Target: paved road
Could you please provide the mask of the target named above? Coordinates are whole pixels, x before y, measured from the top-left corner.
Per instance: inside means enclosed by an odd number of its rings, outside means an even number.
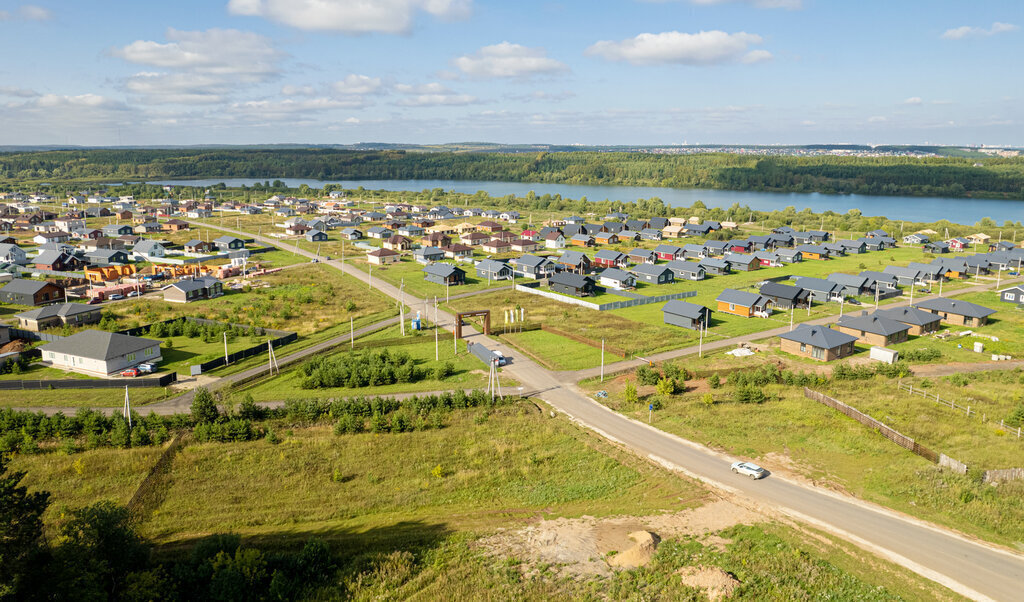
[[[524,393],[539,397],[580,424],[644,457],[745,498],[768,509],[777,510],[834,533],[974,599],[1019,600],[1024,582],[1024,556],[988,544],[972,541],[942,528],[869,504],[852,497],[788,480],[776,475],[758,482],[732,475],[727,468],[732,459],[707,448],[639,423],[614,412],[590,399],[563,374],[553,373],[502,344],[488,339],[471,328],[463,328],[470,338],[499,350],[513,360],[504,371],[528,387]],[[332,261],[326,263],[366,282],[366,274],[351,266]],[[397,299],[397,288],[374,278],[373,287]],[[439,323],[450,330],[454,319],[449,313],[438,311]],[[750,337],[763,338],[770,335],[759,333]],[[234,232],[248,237],[252,234]]]

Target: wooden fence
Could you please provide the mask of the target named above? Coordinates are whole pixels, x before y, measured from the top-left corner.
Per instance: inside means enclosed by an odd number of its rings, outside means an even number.
[[[939,454],[917,443],[913,439],[902,434],[881,422],[840,401],[805,387],[804,392],[805,397],[812,399],[832,408],[880,433],[884,437],[902,447],[935,463],[939,463]]]
[[[950,408],[957,411],[963,411],[967,417],[975,416],[984,421],[984,416],[980,415],[978,411],[969,405],[965,406],[960,405],[950,400],[944,399],[937,392],[933,395],[920,388],[914,388],[911,383],[902,383],[902,381],[898,381],[897,386],[898,390],[907,392],[912,395],[916,395],[933,402]],[[1015,428],[1011,426],[1005,425],[1004,420],[1000,420],[998,428],[1004,432],[1015,435],[1018,440],[1024,437],[1024,429],[1019,426]]]
[[[156,462],[129,501],[127,507],[132,516],[138,520],[142,519],[146,513],[158,507],[162,499],[163,489],[165,482],[164,476],[168,473],[175,456],[183,444],[184,434],[178,432]]]
[[[1024,468],[1012,468],[1008,469],[999,469],[986,471],[983,478],[983,482],[994,482],[1010,480],[1019,480],[1024,479]]]

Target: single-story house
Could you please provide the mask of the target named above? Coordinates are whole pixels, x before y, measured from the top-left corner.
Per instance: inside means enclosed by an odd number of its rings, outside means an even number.
[[[24,249],[15,244],[2,243],[4,244],[0,244],[0,262],[22,265],[27,264],[27,255]]]
[[[718,311],[743,317],[766,317],[770,315],[773,303],[770,299],[759,294],[733,289],[725,288],[716,299],[718,306]]]
[[[682,258],[682,248],[675,245],[665,244],[661,244],[655,247],[654,252],[657,258],[658,259],[668,261]]]
[[[1024,286],[1016,286],[999,291],[1000,300],[1004,302],[1018,304],[1024,304]]]
[[[989,316],[997,312],[996,311],[983,306],[965,301],[941,297],[918,302],[915,306],[940,316],[944,322],[955,325],[970,327],[978,327],[987,324]]]
[[[224,235],[213,240],[214,245],[221,251],[236,250],[245,248],[245,241],[242,239],[234,236]]]
[[[0,302],[19,305],[34,306],[42,305],[64,299],[65,292],[62,287],[48,282],[14,278],[0,289]]]
[[[145,362],[156,363],[162,359],[160,349],[161,341],[97,330],[85,330],[60,340],[40,347],[43,361],[57,368],[90,375],[105,376]]]
[[[633,274],[617,268],[606,268],[598,274],[599,282],[602,286],[617,289],[631,289],[636,287],[636,278]]]
[[[776,253],[779,257],[782,263],[795,263],[803,261],[803,255],[801,251],[791,248],[777,248]]]
[[[619,238],[617,234],[612,232],[600,232],[593,235],[593,238],[596,244],[607,245],[619,244]]]
[[[920,270],[903,266],[886,265],[882,273],[890,274],[896,277],[898,284],[910,286],[917,285],[924,285],[927,283],[925,277]]]
[[[738,253],[747,253],[751,251],[753,245],[749,240],[743,239],[735,239],[727,241],[727,251]]]
[[[645,228],[640,231],[640,238],[643,240],[655,241],[659,241],[663,239],[663,235],[661,230],[649,228]]]
[[[389,229],[382,226],[374,226],[367,229],[367,236],[371,238],[383,240],[388,238],[394,233]]]
[[[310,242],[324,242],[328,240],[328,234],[320,230],[314,229],[305,234],[305,239]]]
[[[772,300],[775,306],[781,309],[789,309],[802,308],[807,306],[810,292],[800,287],[796,286],[787,285],[775,282],[767,282],[759,288],[759,294],[767,298]]]
[[[592,236],[585,234],[577,234],[572,236],[569,242],[572,246],[590,247],[594,245],[594,239]]]
[[[759,263],[762,267],[778,267],[782,265],[782,261],[780,255],[772,251],[761,250],[753,253],[752,255]]]
[[[734,271],[752,271],[760,268],[760,261],[752,255],[732,252],[727,252],[722,259],[729,264],[730,269]]]
[[[821,245],[801,244],[796,247],[796,250],[800,252],[803,260],[824,260],[829,259],[830,253],[828,249]]]
[[[116,249],[98,249],[88,252],[83,256],[90,264],[97,265],[124,264],[128,262],[128,255],[124,250]]]
[[[544,241],[545,248],[554,249],[560,249],[565,247],[565,238],[562,233],[558,231],[554,231],[545,236]]]
[[[442,263],[434,263],[423,267],[424,277],[426,281],[442,285],[458,285],[465,284],[465,271],[458,267],[450,264]]]
[[[214,245],[209,242],[197,239],[193,239],[185,243],[184,248],[186,252],[199,254],[204,253],[208,253],[214,249]]]
[[[367,253],[367,260],[370,264],[383,265],[399,262],[401,257],[399,253],[390,249],[382,248]]]
[[[808,291],[811,299],[826,302],[839,302],[843,300],[843,286],[838,283],[833,281],[810,277],[801,277],[796,280],[796,285]]]
[[[596,252],[593,262],[596,266],[608,267],[624,268],[628,265],[627,256],[620,252],[609,249],[603,249]]]
[[[707,307],[690,303],[680,300],[670,300],[662,307],[664,323],[694,330],[698,330],[706,326],[710,318],[711,310]]]
[[[843,248],[845,254],[861,254],[867,252],[867,246],[864,241],[843,239],[836,242],[836,244]]]
[[[904,244],[915,245],[923,245],[930,242],[930,238],[926,235],[919,233],[914,233],[904,236],[902,240]]]
[[[705,248],[703,244],[685,244],[683,247],[683,259],[702,259],[706,257]]]
[[[358,229],[353,227],[349,227],[341,230],[339,233],[340,238],[347,240],[358,240],[363,237],[363,233]]]
[[[889,319],[906,324],[910,327],[909,334],[915,336],[919,336],[935,332],[939,330],[942,318],[936,314],[913,307],[897,307],[899,308],[877,310],[875,313],[883,316]]]
[[[628,259],[634,263],[655,263],[657,257],[653,250],[640,248],[635,248],[628,253]]]
[[[595,283],[592,278],[568,272],[558,272],[551,276],[549,280],[549,285],[552,290],[556,292],[579,297],[591,296],[594,292]]]
[[[485,253],[496,254],[511,252],[511,245],[509,242],[496,238],[495,238],[480,244],[481,248]]]
[[[707,275],[725,275],[731,273],[731,267],[729,263],[722,259],[711,257],[700,260],[701,261],[697,264],[704,269]]]
[[[82,259],[72,253],[54,250],[48,250],[42,252],[35,258],[30,261],[37,269],[53,271],[73,271],[82,267],[84,263]]]
[[[860,275],[854,275],[843,273],[833,273],[828,276],[827,280],[837,283],[842,287],[842,294],[846,296],[860,296],[871,292],[869,285],[868,278]]]
[[[145,239],[137,242],[132,249],[133,255],[137,257],[150,258],[162,258],[166,256],[166,249],[160,242],[149,239]]]
[[[422,227],[411,224],[406,224],[408,225],[403,226],[398,229],[398,234],[408,237],[419,237],[424,235],[425,231]]]
[[[486,259],[479,261],[476,265],[476,272],[478,277],[489,280],[500,280],[511,279],[513,276],[513,269],[508,263],[501,261],[490,259]]]
[[[858,314],[848,314],[840,317],[836,325],[838,330],[847,334],[857,337],[860,342],[871,345],[884,347],[906,341],[910,328],[908,324],[890,319],[877,312],[869,314],[866,310]]]
[[[705,242],[704,247],[704,252],[705,256],[712,257],[712,256],[717,257],[723,256],[727,249],[727,243],[723,241],[710,240]]]
[[[525,278],[540,279],[546,278],[555,272],[555,265],[549,258],[532,255],[527,254],[513,260],[515,273]]]
[[[14,315],[18,320],[18,328],[37,332],[55,326],[89,324],[99,322],[101,317],[102,308],[97,306],[77,303],[64,303],[42,307]]]
[[[442,247],[446,258],[451,259],[471,258],[473,254],[473,247],[459,243],[453,244]]]
[[[871,290],[881,293],[888,291],[894,291],[898,289],[898,279],[895,275],[883,272],[864,270],[859,275],[868,279],[868,286]]]
[[[411,249],[412,242],[410,239],[404,236],[395,234],[386,239],[382,244],[383,248],[395,251],[405,251]]]
[[[557,264],[562,266],[564,270],[575,272],[581,274],[588,273],[591,269],[592,264],[590,258],[585,253],[578,251],[565,251],[556,261]]]
[[[675,280],[687,280],[696,281],[703,280],[706,276],[706,272],[705,268],[701,267],[698,263],[680,260],[673,260],[664,265],[673,272]]]
[[[445,255],[444,251],[440,248],[431,246],[424,246],[413,251],[414,258],[418,263],[426,264],[444,259]]]
[[[175,232],[189,229],[189,223],[185,221],[178,219],[170,219],[162,224],[162,229],[166,231],[170,231]]]
[[[508,241],[513,252],[526,253],[530,253],[538,250],[542,247],[540,243],[529,238],[517,238],[510,241]]]
[[[165,301],[179,303],[186,303],[223,296],[223,283],[212,275],[194,278],[184,279],[161,288]]]
[[[834,329],[818,325],[798,324],[794,330],[780,335],[780,350],[795,355],[823,361],[830,361],[851,355],[855,349],[854,344],[857,338]]]
[[[636,276],[638,280],[654,284],[666,284],[674,281],[675,277],[675,272],[666,265],[640,264],[635,267],[632,271]]]

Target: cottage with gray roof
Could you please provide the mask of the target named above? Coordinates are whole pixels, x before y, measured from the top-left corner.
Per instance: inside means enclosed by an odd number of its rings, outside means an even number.
[[[42,307],[24,312],[15,315],[19,322],[18,327],[22,329],[38,332],[48,328],[69,325],[78,325],[95,323],[100,321],[102,308],[98,306],[76,303],[64,303]]]
[[[184,279],[162,288],[165,302],[186,303],[223,296],[223,286],[221,281],[211,276]]]
[[[830,361],[851,355],[854,351],[857,338],[825,326],[802,324],[798,324],[794,330],[780,335],[781,342],[780,347],[782,351],[795,355],[823,361]]]
[[[510,279],[514,276],[512,268],[508,263],[492,259],[485,259],[480,261],[475,265],[477,276],[484,279],[493,281]]]
[[[909,334],[915,336],[919,336],[933,332],[938,331],[941,323],[941,317],[930,312],[913,307],[899,307],[897,308],[878,310],[875,313],[895,321],[904,323],[910,327]]]
[[[833,273],[828,276],[827,280],[834,282],[841,285],[842,289],[841,293],[846,296],[860,296],[869,293],[868,278],[860,275],[854,275],[843,273]]]
[[[638,280],[653,284],[664,284],[673,282],[675,278],[674,271],[666,265],[640,264],[631,271],[636,275]]]
[[[1007,303],[1020,304],[1024,304],[1024,286],[1016,286],[999,291],[1000,300]]]
[[[447,263],[432,263],[423,268],[424,277],[426,281],[442,285],[458,285],[465,284],[465,271],[458,267]]]
[[[0,302],[20,305],[33,306],[43,305],[64,299],[65,295],[63,288],[55,284],[49,282],[14,278],[0,289]]]
[[[139,258],[145,259],[150,258],[162,258],[166,256],[166,248],[160,242],[149,239],[144,239],[136,243],[132,250],[133,255]]]
[[[162,360],[160,349],[161,341],[115,333],[96,330],[85,330],[41,347],[42,360],[56,368],[96,376],[107,376],[142,363],[156,363]]]
[[[942,297],[938,297],[916,303],[916,307],[933,313],[940,316],[944,322],[958,326],[975,327],[984,326],[988,321],[988,317],[997,312],[996,311],[975,303]]]
[[[673,272],[675,280],[684,280],[699,281],[705,279],[706,275],[706,270],[697,263],[680,260],[673,260],[664,265]]]
[[[781,309],[789,309],[807,307],[810,292],[800,287],[783,284],[769,281],[762,285],[759,290],[759,294],[770,299],[774,302],[775,306]]]
[[[664,323],[681,327],[693,330],[698,330],[705,327],[709,323],[711,310],[707,307],[679,300],[670,300],[662,307]]]
[[[840,317],[836,325],[837,329],[841,332],[857,337],[860,342],[870,345],[884,347],[906,341],[910,328],[908,324],[891,319],[878,312],[871,313],[864,311],[859,314],[848,314]]]
[[[773,302],[768,298],[756,293],[725,288],[716,299],[718,312],[745,317],[766,317],[770,315]]]
[[[840,302],[843,298],[843,286],[833,281],[809,277],[797,277],[796,284],[802,288],[809,291],[812,299],[824,302]]]
[[[602,286],[617,289],[631,289],[636,287],[636,277],[631,273],[615,268],[606,268],[598,274],[599,282]]]
[[[549,258],[527,254],[513,260],[514,270],[517,275],[527,278],[538,279],[547,278],[555,272],[555,265]]]
[[[698,265],[704,269],[707,275],[725,275],[731,273],[732,269],[729,263],[722,259],[711,257],[707,257],[699,261]]]

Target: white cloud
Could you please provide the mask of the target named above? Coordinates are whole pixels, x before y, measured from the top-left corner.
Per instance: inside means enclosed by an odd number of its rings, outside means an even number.
[[[645,33],[620,41],[599,41],[586,49],[585,54],[615,61],[625,61],[639,65],[663,64],[670,63],[692,65],[710,65],[741,61],[746,62],[758,62],[771,58],[771,54],[763,50],[748,50],[750,46],[760,44],[764,40],[761,36],[744,32],[731,33],[715,30],[691,34],[674,31],[656,34]]]
[[[10,19],[11,17],[10,13],[6,11],[0,11],[0,21],[6,21]]]
[[[362,95],[373,94],[381,91],[383,83],[381,79],[364,75],[356,74],[350,74],[340,81],[336,82],[333,86],[335,92],[342,95]]]
[[[421,12],[445,19],[453,19],[467,16],[470,11],[472,0],[229,0],[228,9],[232,14],[261,17],[303,30],[332,31],[347,33],[401,33],[409,30],[417,13]]]
[[[464,73],[476,77],[522,77],[538,74],[566,71],[568,67],[563,63],[546,56],[546,51],[542,48],[531,48],[505,41],[499,44],[482,47],[476,53],[459,57],[453,60],[454,65]]]
[[[33,98],[39,96],[39,93],[33,90],[9,86],[0,86],[0,95],[13,97],[26,98]]]
[[[917,96],[913,96],[915,97],[910,97],[904,100],[902,104],[911,105],[919,105],[923,104],[922,98]]]
[[[868,123],[879,123],[886,122],[887,118],[883,116],[872,116],[867,119]]]
[[[1013,32],[1019,29],[1017,25],[999,22],[994,22],[991,27],[987,29],[982,27],[970,26],[963,26],[946,30],[941,36],[943,39],[954,40],[963,39],[969,37],[985,37],[1003,33]]]
[[[395,103],[401,106],[417,107],[436,106],[460,106],[478,103],[479,99],[471,95],[457,93],[436,82],[419,85],[396,84],[393,91],[406,96]]]
[[[508,97],[512,99],[527,102],[539,101],[556,102],[560,102],[575,97],[575,93],[569,90],[563,90],[559,92],[552,92],[544,90],[536,90],[524,95],[513,95]]]
[[[124,85],[127,92],[143,97],[147,104],[211,104],[224,101],[226,95],[231,92],[232,84],[220,76],[207,74],[185,73],[140,72],[126,78]]]
[[[316,89],[312,86],[307,85],[303,86],[289,85],[284,85],[281,89],[281,94],[288,96],[316,96]]]
[[[19,8],[18,12],[21,17],[26,20],[39,21],[44,21],[52,19],[53,15],[51,11],[42,7],[34,5],[24,5]]]
[[[802,8],[802,0],[737,0],[741,2],[752,5],[758,8],[773,9],[779,8],[793,10]],[[713,5],[731,2],[736,0],[690,0],[691,3],[701,5]]]

